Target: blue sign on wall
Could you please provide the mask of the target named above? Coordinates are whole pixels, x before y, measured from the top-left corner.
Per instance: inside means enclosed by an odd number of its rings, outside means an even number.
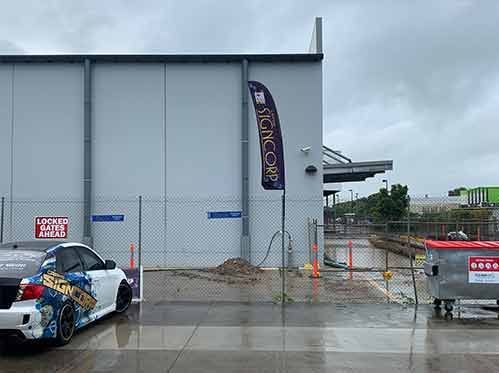
[[[210,211],[206,214],[208,214],[208,219],[226,219],[237,218],[241,218],[242,214],[241,211]]]
[[[125,217],[125,215],[120,214],[118,215],[92,215],[92,222],[123,222]]]

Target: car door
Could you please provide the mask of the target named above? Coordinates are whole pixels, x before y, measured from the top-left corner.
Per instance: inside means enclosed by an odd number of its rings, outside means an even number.
[[[56,253],[56,273],[63,278],[55,279],[52,282],[54,285],[53,289],[63,294],[73,301],[75,308],[75,323],[77,327],[85,324],[92,316],[96,305],[95,300],[97,298],[94,286],[85,274],[83,264],[77,252],[71,247],[60,247]]]
[[[99,313],[108,313],[110,307],[114,304],[116,296],[115,288],[113,284],[115,280],[109,274],[105,267],[104,261],[93,252],[87,248],[82,246],[79,246],[74,248],[82,259],[85,274],[89,277],[95,286],[97,298],[96,312],[101,316],[103,316]]]

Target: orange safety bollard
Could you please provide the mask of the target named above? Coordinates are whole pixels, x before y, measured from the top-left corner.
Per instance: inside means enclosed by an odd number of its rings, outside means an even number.
[[[318,247],[317,243],[314,243],[313,246],[313,251],[314,255],[313,262],[313,271],[311,277],[314,278],[318,278],[320,277],[318,259]]]
[[[132,270],[135,266],[134,256],[134,252],[135,248],[133,243],[131,243],[130,246],[130,268],[132,268]]]
[[[349,275],[350,281],[353,277],[352,271],[353,267],[353,254],[352,250],[353,244],[351,240],[349,240],[347,244],[348,248],[348,261]]]

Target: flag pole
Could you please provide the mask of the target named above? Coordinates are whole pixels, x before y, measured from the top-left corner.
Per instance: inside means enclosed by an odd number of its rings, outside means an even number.
[[[283,306],[285,302],[286,290],[286,277],[285,279],[286,274],[285,265],[286,267],[285,258],[285,215],[286,217],[285,210],[285,202],[286,190],[284,186],[282,197],[282,231],[281,229],[282,239],[282,248],[281,246],[282,252],[282,263],[281,274],[282,278],[281,299]]]

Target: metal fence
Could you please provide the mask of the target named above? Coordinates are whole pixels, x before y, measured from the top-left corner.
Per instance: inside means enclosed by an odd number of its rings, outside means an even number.
[[[432,302],[426,288],[426,280],[422,265],[425,259],[424,241],[428,239],[439,240],[446,240],[459,238],[473,240],[499,240],[499,208],[492,206],[468,206],[465,197],[443,197],[433,198],[425,196],[410,198],[409,207],[403,212],[402,219],[397,221],[392,220],[380,221],[379,217],[362,216],[358,217],[353,212],[341,220],[339,224],[332,224],[325,227],[325,255],[330,266],[345,270],[350,277],[357,272],[364,273],[364,277],[368,279],[368,283],[379,289],[384,288],[388,297],[394,301],[424,303]]]
[[[239,211],[240,199],[228,197],[211,197],[194,199],[176,198],[161,199],[137,198],[104,198],[93,200],[92,216],[119,214],[124,216],[123,221],[92,221],[93,246],[104,258],[113,259],[123,269],[130,265],[133,245],[136,264],[144,267],[144,298],[149,301],[162,300],[173,300],[276,301],[282,300],[281,235],[275,233],[280,230],[280,198],[254,198],[250,200],[252,235],[250,256],[248,262],[241,260],[241,224],[239,218],[217,219],[210,219],[208,213],[215,211]],[[79,200],[10,200],[3,198],[3,217],[0,227],[3,241],[18,241],[34,239],[34,221],[37,216],[67,217],[70,223],[66,240],[81,241],[83,236],[83,202]],[[307,217],[322,210],[322,199],[312,199],[290,196],[287,200],[287,209],[289,217],[286,222],[286,268],[301,267],[308,262]],[[322,233],[318,238],[322,248]],[[288,286],[294,286],[292,276]]]
[[[254,199],[250,201],[252,237],[249,261],[241,260],[240,219],[207,219],[207,211],[236,211],[240,209],[240,201],[235,198],[159,199],[140,198],[98,199],[94,201],[92,214],[123,214],[124,220],[117,222],[92,222],[93,247],[104,257],[115,260],[121,268],[128,268],[133,254],[135,263],[144,267],[143,289],[145,301],[243,301],[363,303],[395,302],[400,303],[428,303],[431,299],[426,291],[425,278],[422,268],[425,253],[423,243],[425,239],[447,239],[450,232],[463,231],[472,240],[499,240],[498,212],[492,208],[475,208],[447,203],[444,197],[440,205],[433,200],[412,198],[410,207],[400,221],[378,221],[364,218],[360,222],[351,217],[339,223],[323,225],[312,215],[322,207],[322,201],[294,197],[287,200],[288,212],[285,239],[285,267],[281,269],[280,199]],[[33,239],[35,216],[65,216],[71,220],[67,240],[80,241],[83,236],[83,202],[76,200],[55,200],[47,201],[19,200],[11,201],[4,198],[1,205],[0,240],[9,241]],[[316,258],[319,266],[317,275],[313,265]],[[275,225],[269,225],[268,221],[275,221]],[[133,245],[135,253],[129,249]]]
[[[338,283],[343,287],[343,292],[335,292],[333,301],[342,302],[348,302],[355,300],[365,303],[394,302],[401,303],[418,303],[418,288],[422,286],[418,277],[413,275],[416,271],[414,262],[416,258],[413,252],[403,253],[387,246],[384,240],[387,235],[387,223],[367,224],[348,223],[344,224],[328,225],[324,227],[325,239],[325,246],[324,259],[325,269],[323,273],[324,281],[328,283],[338,282],[338,278],[349,280]],[[405,248],[405,242],[400,244]]]

